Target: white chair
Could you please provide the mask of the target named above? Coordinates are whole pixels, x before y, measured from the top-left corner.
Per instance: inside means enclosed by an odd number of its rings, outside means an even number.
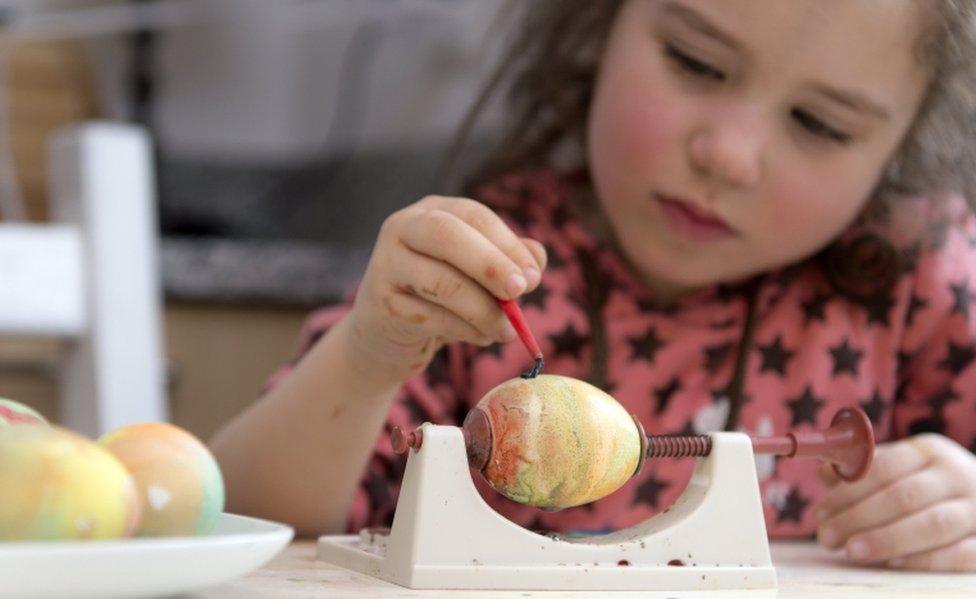
[[[0,222],[0,334],[56,337],[71,340],[60,362],[60,424],[92,436],[129,423],[167,419],[163,349],[161,333],[162,305],[157,261],[158,245],[152,162],[148,135],[140,127],[111,123],[89,123],[57,133],[49,143],[50,224]]]

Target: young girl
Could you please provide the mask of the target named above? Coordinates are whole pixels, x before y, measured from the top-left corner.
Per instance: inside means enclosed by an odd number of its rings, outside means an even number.
[[[917,569],[976,570],[976,228],[959,194],[973,191],[976,94],[974,0],[893,0],[886,2],[722,0],[535,0],[502,71],[514,74],[510,131],[466,198],[427,197],[387,218],[353,302],[311,315],[296,360],[274,376],[264,397],[222,430],[212,442],[227,481],[230,508],[293,523],[302,534],[334,532],[390,523],[406,459],[390,450],[389,430],[429,422],[457,425],[486,391],[526,369],[525,357],[495,298],[518,298],[547,359],[545,372],[577,377],[605,388],[653,434],[739,430],[758,436],[826,426],[838,408],[859,405],[870,415],[880,447],[865,479],[841,485],[812,461],[757,459],[768,533],[779,538],[812,536],[858,562]],[[687,460],[650,460],[639,475],[615,493],[595,503],[552,513],[509,502],[475,477],[483,496],[499,513],[530,529],[604,531],[634,524],[666,508],[683,490],[694,464]]]

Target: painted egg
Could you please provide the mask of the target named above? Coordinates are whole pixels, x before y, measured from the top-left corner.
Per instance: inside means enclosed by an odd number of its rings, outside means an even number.
[[[0,398],[0,426],[12,424],[48,424],[47,420],[39,413],[27,406],[18,402],[7,399]]]
[[[0,540],[105,539],[123,537],[133,532],[139,520],[139,507],[132,478],[118,459],[88,438],[59,427],[46,425],[24,425],[20,426],[0,426]]]
[[[119,458],[133,476],[144,514],[136,536],[183,536],[205,534],[212,532],[224,507],[224,485],[217,462],[205,445],[189,432],[168,423],[154,422],[126,426],[107,433],[99,439],[99,443]]]
[[[491,437],[489,458],[482,471],[487,481],[498,491],[517,502],[551,510],[562,509],[594,501],[616,490],[633,475],[640,461],[641,443],[640,432],[633,419],[615,399],[598,388],[580,380],[565,376],[542,375],[529,379],[512,379],[490,390],[475,407],[486,414]]]

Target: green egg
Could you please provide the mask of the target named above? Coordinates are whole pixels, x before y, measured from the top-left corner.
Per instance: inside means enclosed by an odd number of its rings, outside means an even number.
[[[39,413],[31,408],[18,402],[0,397],[0,426],[15,424],[47,424],[47,420]]]
[[[125,426],[109,432],[98,439],[98,443],[109,451],[124,464],[134,479],[143,517],[135,536],[193,536],[210,534],[214,529],[223,510],[225,495],[223,482],[219,466],[208,448],[192,434],[177,426],[163,422],[148,422]]]

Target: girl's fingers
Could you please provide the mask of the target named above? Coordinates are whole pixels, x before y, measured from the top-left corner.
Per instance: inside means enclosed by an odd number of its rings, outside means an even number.
[[[420,336],[450,338],[484,346],[491,344],[494,340],[443,307],[406,292],[392,292],[384,302],[391,318],[402,326],[414,327]]]
[[[823,484],[828,487],[834,487],[840,480],[831,464],[828,462],[824,462],[817,471],[818,477]]]
[[[480,285],[458,269],[444,262],[406,248],[396,253],[390,264],[392,289],[389,293],[400,292],[414,295],[441,308],[476,330],[486,338],[498,341],[509,341],[517,337],[514,330],[500,309],[495,299]],[[430,322],[417,323],[437,328],[442,322],[447,325],[449,321],[439,315]],[[446,338],[451,334],[445,330],[435,333]],[[456,338],[468,340],[464,335]],[[452,325],[452,332],[458,328]]]
[[[885,562],[892,559],[931,550],[940,547],[952,544],[972,535],[976,530],[976,502],[971,498],[958,498],[937,503],[887,525],[853,536],[847,543],[845,548],[849,559],[866,563]]]
[[[907,570],[917,570],[951,572],[971,572],[976,570],[976,536],[971,536],[945,546],[889,560],[886,565],[892,568]]]
[[[895,481],[921,469],[928,465],[930,458],[921,452],[911,443],[903,441],[877,446],[874,459],[866,476],[855,482],[835,485],[825,496],[817,506],[815,512],[821,521],[867,497]]]
[[[939,502],[958,495],[958,490],[939,468],[926,468],[910,474],[881,489],[864,499],[834,514],[823,522],[818,531],[818,536],[821,543],[830,549],[844,545],[850,537],[863,531],[874,529],[907,516]]]
[[[531,238],[522,238],[521,241],[529,250],[533,255],[538,265],[540,272],[545,270],[547,263],[547,253],[544,245],[540,242]]]
[[[526,290],[528,283],[522,266],[514,261],[479,231],[453,213],[443,210],[434,209],[417,213],[402,229],[400,239],[409,249],[453,266],[478,283],[496,297],[503,299],[514,299]],[[518,242],[525,253],[529,254],[528,250]],[[533,265],[535,260],[528,256]]]
[[[455,197],[430,196],[422,201],[422,205],[434,209],[442,210],[453,214],[478,231],[518,266],[527,280],[530,290],[538,284],[544,264],[539,262],[536,256],[496,213],[483,204],[472,199]]]

